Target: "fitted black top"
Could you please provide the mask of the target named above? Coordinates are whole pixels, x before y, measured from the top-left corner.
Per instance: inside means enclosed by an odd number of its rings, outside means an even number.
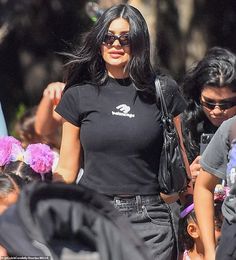
[[[120,80],[109,78],[107,82],[104,86],[98,87],[90,84],[86,84],[72,87],[66,90],[56,110],[61,116],[74,125],[80,127],[80,138],[83,151],[84,164],[83,162],[84,174],[80,181],[82,184],[99,192],[110,195],[121,194],[154,194],[158,192],[157,173],[158,175],[159,160],[163,142],[161,118],[161,113],[155,99],[145,97],[141,91],[137,91],[130,79]],[[167,79],[166,90],[165,95],[169,110],[175,117],[185,109],[186,104],[180,93],[176,84],[172,79]]]

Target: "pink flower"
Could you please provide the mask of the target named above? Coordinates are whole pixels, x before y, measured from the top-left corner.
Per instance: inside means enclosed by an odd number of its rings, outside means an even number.
[[[214,191],[214,200],[217,201],[224,201],[225,197],[227,197],[229,193],[229,187],[225,186],[224,186],[221,184],[217,184]]]
[[[24,162],[30,166],[34,171],[41,174],[46,173],[52,170],[53,160],[54,158],[53,153],[49,146],[45,144],[39,143],[37,144],[31,144],[27,147],[25,152],[24,155]]]
[[[7,164],[11,161],[13,161],[14,156],[15,158],[16,153],[18,154],[22,152],[23,150],[22,146],[21,148],[21,144],[18,140],[11,136],[0,137],[0,166],[3,166]]]

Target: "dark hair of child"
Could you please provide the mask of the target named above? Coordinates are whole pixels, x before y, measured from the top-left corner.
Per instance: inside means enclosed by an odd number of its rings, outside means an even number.
[[[24,183],[23,179],[20,177],[14,174],[0,174],[0,198],[7,197],[9,193],[14,192],[17,188],[21,189],[23,187]]]
[[[18,176],[23,179],[23,180],[25,183],[29,183],[35,180],[38,181],[51,181],[52,179],[52,173],[51,171],[47,173],[43,174],[38,173],[34,171],[31,167],[22,161],[16,161],[14,162],[10,162],[10,163],[5,165],[3,171],[3,173],[5,173],[14,175]]]
[[[188,225],[191,220],[196,223],[197,223],[197,221],[194,209],[192,209],[188,214],[179,220],[179,248],[180,252],[184,252],[185,250],[189,250],[193,249],[195,241],[194,240],[189,234],[187,230]]]

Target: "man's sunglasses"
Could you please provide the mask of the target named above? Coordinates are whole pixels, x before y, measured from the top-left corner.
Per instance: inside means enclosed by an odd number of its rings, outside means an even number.
[[[235,97],[232,99],[222,100],[220,103],[216,102],[212,102],[204,100],[201,99],[200,104],[201,102],[201,105],[211,110],[215,109],[216,106],[219,107],[220,110],[226,110],[231,108],[235,106],[236,106],[236,97]]]
[[[130,34],[127,34],[115,35],[111,33],[107,33],[105,36],[103,43],[108,45],[112,45],[116,40],[118,40],[121,46],[128,46],[130,44],[129,35]]]

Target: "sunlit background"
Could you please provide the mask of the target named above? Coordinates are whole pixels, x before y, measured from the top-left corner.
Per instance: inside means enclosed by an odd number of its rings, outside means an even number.
[[[235,38],[236,34],[236,0],[133,0],[128,1],[110,0],[91,1],[77,0],[0,0],[0,74],[1,94],[0,98],[8,127],[11,132],[11,127],[16,119],[28,108],[37,105],[47,84],[53,81],[63,81],[63,67],[64,59],[60,52],[71,51],[79,43],[81,34],[89,29],[104,10],[114,4],[123,3],[128,3],[138,8],[144,16],[148,24],[151,37],[152,51],[152,61],[154,66],[160,66],[167,71],[180,83],[186,69],[194,62],[201,58],[209,47],[216,46],[222,46],[236,52]]]

